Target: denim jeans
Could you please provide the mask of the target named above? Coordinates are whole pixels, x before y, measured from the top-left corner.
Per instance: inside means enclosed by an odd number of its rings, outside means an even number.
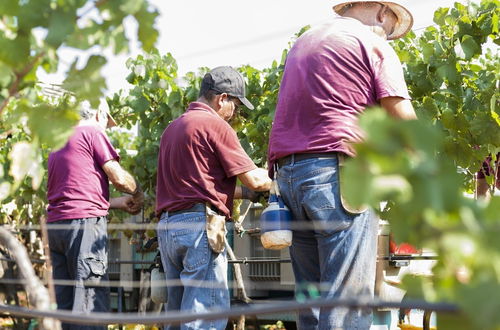
[[[106,217],[87,218],[57,221],[48,224],[49,247],[50,249],[54,280],[71,281],[70,285],[55,285],[56,298],[59,309],[70,310],[76,313],[109,312],[109,287],[105,284],[108,280],[107,270],[108,266],[108,246],[107,223]],[[90,329],[108,329],[104,326],[89,326],[66,323],[62,324],[63,330]]]
[[[225,249],[222,253],[214,253],[209,247],[206,229],[206,217],[204,212],[190,212],[178,214],[170,217],[166,211],[161,217],[158,227],[158,233],[159,247],[167,282],[168,300],[165,311],[190,311],[194,314],[208,311],[212,309],[226,309],[230,307],[227,273],[228,262]],[[225,329],[228,319],[218,320],[197,320],[177,326],[166,326],[165,329]]]
[[[290,250],[292,265],[296,281],[296,297],[311,297],[317,289],[322,298],[373,298],[375,276],[376,248],[378,221],[371,210],[357,215],[346,212],[341,204],[339,190],[338,157],[325,155],[325,157],[302,159],[296,162],[292,161],[278,169],[277,179],[282,196],[293,215],[292,227],[293,231],[293,238]],[[346,308],[324,308],[308,310],[299,314],[298,329],[369,329],[372,321],[372,314],[370,310],[350,310]]]

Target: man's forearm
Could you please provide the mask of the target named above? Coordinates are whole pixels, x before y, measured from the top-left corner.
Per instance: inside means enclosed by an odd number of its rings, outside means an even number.
[[[112,209],[119,209],[123,208],[123,203],[120,197],[116,198],[116,197],[114,198],[110,198],[109,202],[110,204],[109,208]]]
[[[117,188],[116,189],[122,192],[134,195],[140,192],[141,192],[140,188],[139,186],[131,175],[127,172],[123,170],[122,169],[122,173],[118,174],[119,178],[114,182],[112,181],[113,185]]]
[[[235,188],[235,190],[233,198],[236,199],[243,199],[242,196],[242,186],[238,185]]]
[[[243,186],[236,186],[234,195],[234,199],[245,199],[249,200],[253,202],[258,202],[262,196],[266,196],[264,192],[257,192],[252,190],[247,187]]]
[[[238,185],[239,186],[236,186],[234,195],[234,199],[249,199],[253,196],[252,191],[248,188],[247,187]]]
[[[381,105],[392,117],[404,120],[410,120],[417,119],[415,112],[410,100],[405,99],[398,97],[387,97],[381,99]]]
[[[255,191],[267,191],[270,189],[272,180],[268,176],[268,171],[264,169],[260,168],[255,169],[238,175],[238,177],[243,184],[245,186]]]
[[[113,185],[118,191],[130,194],[137,194],[141,192],[138,185],[132,176],[127,171],[123,169],[117,161],[112,160],[104,163],[103,169],[107,175],[109,179]]]

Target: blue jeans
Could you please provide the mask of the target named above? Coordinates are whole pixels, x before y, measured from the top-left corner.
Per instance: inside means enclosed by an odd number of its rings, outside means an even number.
[[[228,265],[226,251],[219,253],[214,253],[209,247],[206,229],[206,218],[204,212],[192,212],[178,214],[170,217],[166,211],[161,217],[158,227],[158,233],[159,247],[167,282],[168,300],[165,311],[191,311],[195,314],[208,311],[212,309],[228,309],[230,305],[227,277],[227,269]],[[177,326],[168,326],[164,329],[225,329],[228,319],[218,320],[197,320]]]
[[[308,298],[317,289],[322,298],[342,298],[373,297],[375,277],[376,247],[378,221],[371,210],[357,215],[347,213],[340,203],[338,161],[336,155],[320,157],[292,161],[278,169],[277,179],[282,196],[293,215],[293,238],[290,250],[292,265],[296,281],[296,297]],[[298,329],[369,329],[372,321],[372,314],[370,310],[350,310],[346,308],[324,308],[308,310],[299,314]]]
[[[55,285],[56,298],[59,309],[70,310],[76,313],[109,312],[109,287],[105,284],[109,279],[107,274],[108,262],[108,246],[107,223],[106,217],[82,218],[81,219],[63,220],[47,224],[52,265],[52,271],[54,280],[70,281],[69,285]],[[66,323],[61,325],[64,330],[89,329],[107,329],[107,326],[88,326]]]

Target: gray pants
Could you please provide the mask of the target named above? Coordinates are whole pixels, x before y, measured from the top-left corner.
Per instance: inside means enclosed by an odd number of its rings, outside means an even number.
[[[53,271],[53,277],[56,282],[55,288],[57,304],[59,309],[70,310],[76,313],[109,312],[109,293],[107,269],[108,261],[107,256],[108,252],[107,217],[88,218],[65,220],[48,223],[49,244],[51,255]],[[103,326],[90,326],[71,324],[63,324],[63,330],[86,329],[107,329]],[[57,284],[57,281],[68,282]]]

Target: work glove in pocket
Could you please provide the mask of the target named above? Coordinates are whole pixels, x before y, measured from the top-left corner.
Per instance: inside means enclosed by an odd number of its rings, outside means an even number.
[[[208,240],[210,247],[215,253],[219,253],[223,252],[225,247],[226,233],[226,227],[225,225],[226,221],[225,216],[219,215],[207,207],[206,214],[207,223],[206,224],[206,228]]]

